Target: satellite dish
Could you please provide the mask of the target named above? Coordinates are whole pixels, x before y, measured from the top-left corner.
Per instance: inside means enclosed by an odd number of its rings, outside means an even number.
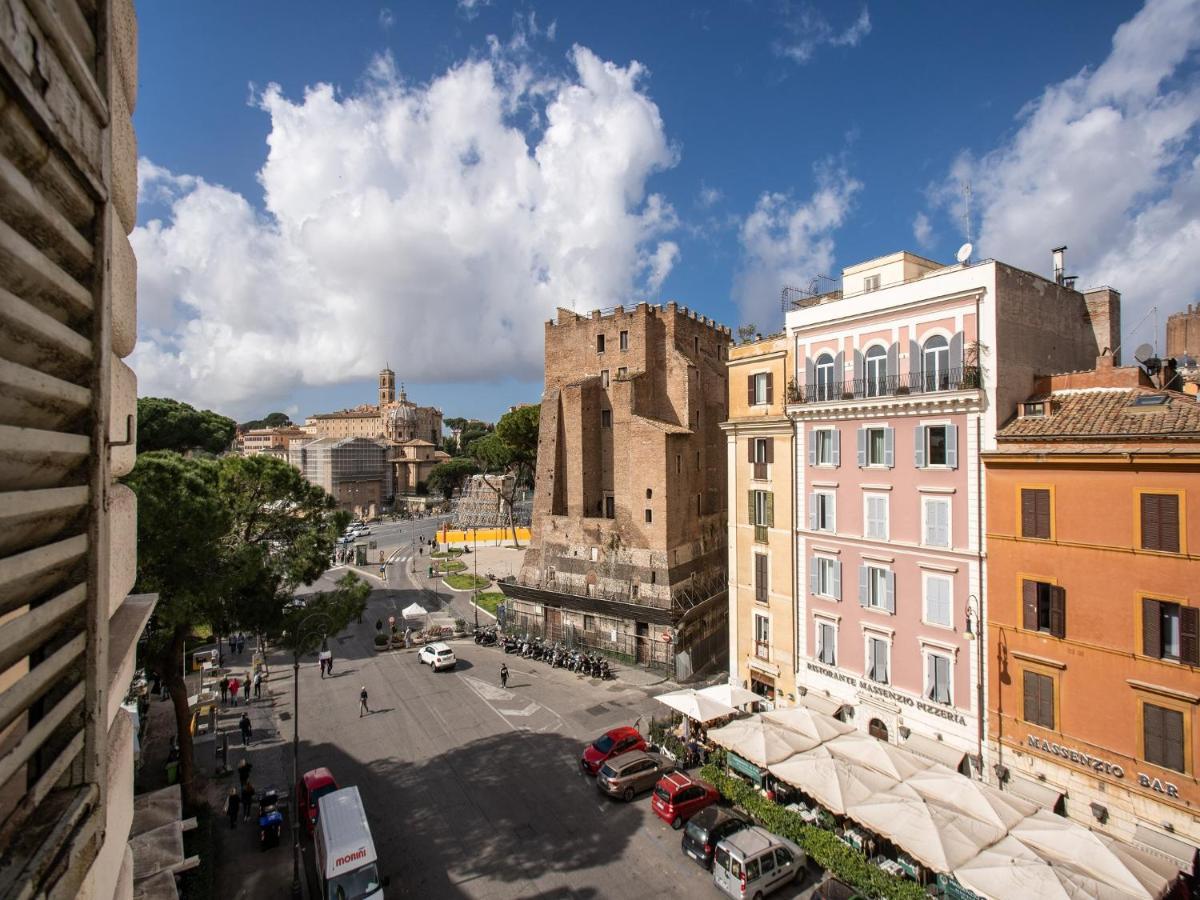
[[[1148,343],[1142,343],[1134,352],[1134,356],[1139,362],[1143,362],[1153,357],[1154,355],[1154,348]]]
[[[969,242],[962,245],[957,252],[956,258],[959,263],[964,264],[970,260],[973,250],[973,245]]]

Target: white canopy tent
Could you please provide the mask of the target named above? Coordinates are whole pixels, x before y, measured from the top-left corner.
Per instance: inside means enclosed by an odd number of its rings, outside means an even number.
[[[758,695],[739,686],[727,683],[715,685],[698,690],[696,693],[715,700],[730,707],[741,708],[762,700]]]
[[[1089,876],[1064,866],[1052,865],[1020,841],[1010,835],[956,868],[953,873],[956,880],[973,893],[989,900],[1007,900],[1012,897],[1027,897],[1042,900],[1128,900],[1135,896],[1096,881]]]
[[[826,743],[830,753],[836,757],[852,763],[872,769],[897,781],[903,781],[920,771],[930,768],[933,764],[896,746],[859,732],[855,732],[834,738]]]
[[[401,614],[405,618],[418,618],[427,615],[427,611],[415,602],[404,609],[403,609]]]
[[[804,792],[835,815],[844,815],[847,807],[863,802],[896,786],[899,782],[873,770],[846,762],[832,756],[826,746],[818,746],[811,750],[797,754],[781,762],[768,766],[769,771],[779,780]]]
[[[766,721],[821,743],[855,731],[854,726],[805,707],[797,707],[776,710],[764,713],[762,717]]]
[[[758,715],[752,718],[736,720],[723,727],[708,732],[709,740],[723,747],[762,769],[819,745],[819,741],[803,736],[768,722]]]
[[[655,700],[682,713],[688,718],[701,723],[705,723],[736,714],[736,709],[695,690],[682,690],[659,695]]]
[[[1039,810],[1037,805],[1010,794],[1006,794],[940,765],[935,765],[929,769],[913,774],[904,781],[905,786],[915,791],[923,797],[1006,832]]]

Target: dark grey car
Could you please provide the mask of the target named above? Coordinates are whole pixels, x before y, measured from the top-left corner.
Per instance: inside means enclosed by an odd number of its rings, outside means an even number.
[[[632,751],[612,758],[602,765],[597,775],[596,784],[598,789],[614,797],[629,801],[638,793],[652,789],[661,776],[675,770],[676,764],[657,754],[640,751]]]

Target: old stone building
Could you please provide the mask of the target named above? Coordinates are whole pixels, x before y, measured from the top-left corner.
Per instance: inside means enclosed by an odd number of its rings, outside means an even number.
[[[388,445],[385,441],[357,437],[340,439],[323,438],[303,443],[293,443],[289,451],[289,462],[299,470],[308,481],[321,487],[336,500],[338,508],[360,517],[371,518],[378,515],[385,502],[393,496],[392,471],[388,461]]]
[[[727,418],[725,363],[730,336],[729,329],[671,302],[664,307],[645,304],[582,316],[562,308],[545,329],[545,390],[542,401],[531,542],[517,583],[503,586],[518,623],[684,674],[727,652],[725,441],[718,424]]]
[[[349,437],[380,438],[399,443],[417,440],[427,441],[439,448],[442,440],[442,412],[435,407],[421,406],[409,401],[402,384],[397,398],[395,373],[388,367],[379,373],[379,403],[365,404],[341,411],[317,414],[306,420],[306,431],[311,427],[316,437],[339,439]]]

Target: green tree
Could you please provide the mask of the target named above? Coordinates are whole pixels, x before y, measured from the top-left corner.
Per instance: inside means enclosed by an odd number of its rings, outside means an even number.
[[[432,469],[427,479],[427,485],[431,491],[441,491],[444,497],[448,500],[452,497],[454,491],[462,482],[466,478],[479,472],[479,467],[474,461],[464,458],[455,458],[439,464]]]
[[[196,802],[187,688],[179,667],[185,644],[195,624],[210,624],[219,635],[237,628],[268,637],[282,635],[297,586],[314,582],[324,571],[349,514],[336,511],[333,499],[287,464],[270,456],[199,458],[163,451],[141,454],[127,481],[138,496],[138,590],[160,594],[152,625],[147,631],[149,661],[164,679],[173,703],[180,751],[180,780],[189,806]],[[354,585],[340,583],[333,599],[325,600],[341,616],[362,591]],[[349,615],[332,620],[331,634],[342,629],[349,621]]]
[[[234,438],[237,426],[233,420],[209,410],[198,410],[188,404],[167,398],[142,397],[138,399],[137,446],[139,452],[170,450],[182,453],[200,451],[212,454],[219,454],[227,451]]]
[[[252,429],[285,427],[293,424],[289,416],[282,412],[273,412],[261,419],[238,424],[238,428],[243,432]]]
[[[510,488],[506,490],[502,480],[485,477],[484,481],[496,492],[507,509],[509,525],[513,530],[514,543],[519,547],[514,510],[515,496],[518,488],[532,483],[536,463],[540,407],[536,405],[524,405],[503,415],[492,432],[474,442],[470,451],[487,474],[511,474],[515,476]]]

